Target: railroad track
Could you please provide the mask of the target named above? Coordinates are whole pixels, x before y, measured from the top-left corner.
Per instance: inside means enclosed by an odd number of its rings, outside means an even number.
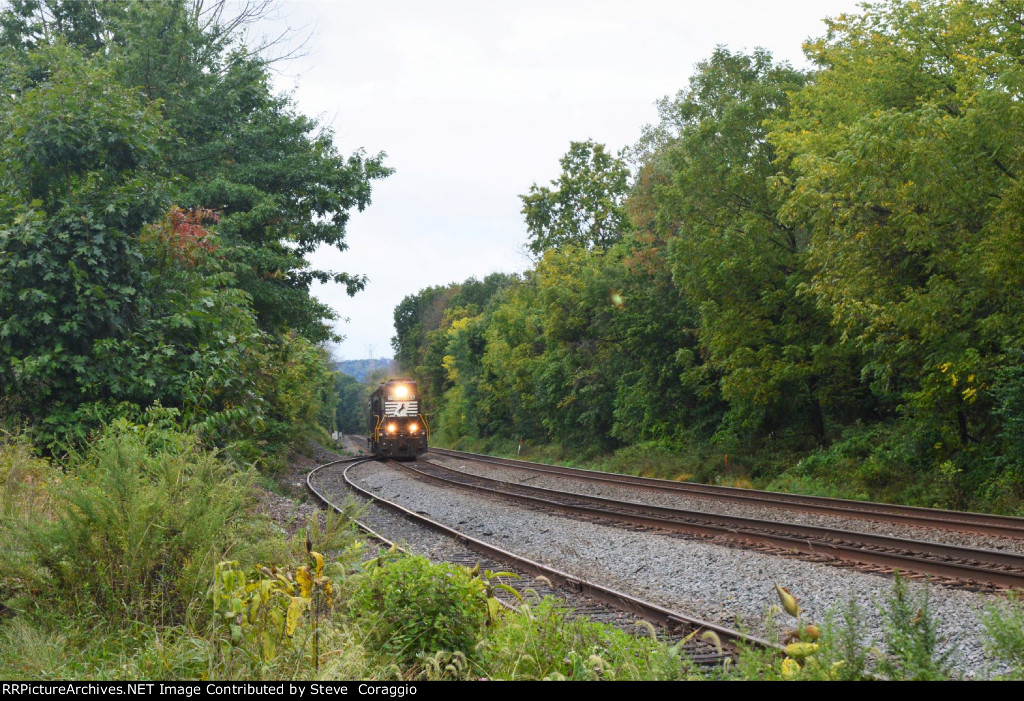
[[[581,517],[698,536],[710,536],[759,547],[767,546],[806,556],[832,558],[870,568],[879,567],[933,576],[972,586],[1024,589],[1024,555],[905,539],[881,535],[649,505],[513,483],[455,470],[429,461],[421,460],[410,464],[396,463],[420,477],[447,485]]]
[[[431,447],[430,452],[439,455],[470,460],[502,467],[507,467],[544,474],[569,476],[578,479],[699,498],[782,508],[810,513],[830,515],[991,536],[1024,539],[1024,518],[978,513],[952,511],[870,502],[772,492],[641,477],[507,459]]]
[[[351,458],[321,465],[307,475],[307,487],[322,503],[335,510],[341,510],[335,502],[340,485],[415,522],[447,535],[466,547],[467,554],[448,559],[467,566],[478,564],[484,569],[512,571],[525,581],[539,577],[551,587],[533,586],[539,595],[551,593],[565,599],[566,591],[575,596],[572,606],[577,614],[586,615],[596,620],[609,620],[609,608],[619,616],[623,612],[643,618],[675,637],[684,637],[696,631],[713,631],[723,645],[725,652],[717,652],[712,643],[695,636],[683,649],[696,664],[719,664],[727,657],[735,657],[739,644],[779,650],[778,645],[762,639],[639,599],[623,592],[594,583],[480,540],[372,493],[355,483],[348,474],[349,469],[374,460],[370,458]],[[358,525],[378,540],[391,546],[392,542],[358,520]],[[392,461],[389,466],[402,466]]]

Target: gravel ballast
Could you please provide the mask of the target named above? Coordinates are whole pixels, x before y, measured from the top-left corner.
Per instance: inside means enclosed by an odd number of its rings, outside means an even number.
[[[344,464],[335,468],[328,467],[313,477],[314,486],[336,504],[348,498],[361,505],[359,520],[378,534],[410,552],[424,556],[435,562],[450,562],[469,566],[480,564],[495,571],[516,570],[514,566],[509,568],[506,563],[491,562],[451,536],[420,524],[378,503],[364,499],[349,487],[343,478]],[[562,600],[572,610],[593,620],[610,624],[630,633],[646,630],[637,626],[635,616],[579,593],[554,588],[550,583],[526,573],[521,573],[522,578],[512,582],[521,591],[531,590],[539,597],[553,595]],[[694,654],[712,652],[711,646],[697,639],[686,646]],[[377,469],[387,469],[374,460],[360,467],[365,475]],[[688,630],[658,632],[670,639],[676,639]],[[499,592],[498,597],[515,604],[512,599]],[[368,555],[374,552],[372,548],[366,551]]]
[[[702,511],[717,514],[823,527],[980,549],[1024,554],[1024,540],[980,535],[948,530],[938,530],[909,525],[824,514],[816,514],[787,508],[730,502],[707,497],[696,497],[665,491],[633,488],[627,485],[617,485],[569,476],[551,475],[524,469],[430,454],[430,461],[470,474],[543,488],[678,509]]]
[[[395,466],[373,463],[353,468],[349,475],[362,486],[383,497],[467,533],[536,560],[549,563],[585,579],[601,583],[679,611],[727,626],[742,626],[756,636],[770,637],[765,615],[769,606],[777,603],[774,584],[786,585],[801,601],[806,621],[823,622],[828,610],[840,606],[853,596],[864,612],[864,636],[880,644],[883,638],[882,619],[878,607],[892,591],[891,577],[713,544],[702,540],[658,534],[583,521],[420,481]],[[984,631],[979,615],[993,596],[934,586],[928,588],[932,610],[939,623],[945,647],[953,651],[953,663],[966,677],[983,676],[1000,671],[982,654]],[[918,592],[925,585],[910,582],[911,591]],[[782,627],[790,627],[785,615],[780,620]]]

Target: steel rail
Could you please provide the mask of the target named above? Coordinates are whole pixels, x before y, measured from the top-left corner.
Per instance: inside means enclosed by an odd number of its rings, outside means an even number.
[[[305,482],[308,490],[323,504],[337,513],[342,514],[342,509],[333,502],[312,484],[312,477],[322,469],[349,462],[354,466],[366,462],[376,461],[376,457],[361,457],[347,458],[329,462],[321,465],[307,473]],[[389,547],[396,547],[400,550],[404,550],[395,543],[379,533],[360,519],[351,519],[357,526],[371,537]]]
[[[348,465],[341,476],[349,487],[361,495],[429,528],[447,535],[471,549],[495,560],[513,564],[524,571],[545,577],[554,584],[604,602],[620,610],[628,612],[672,630],[681,626],[698,630],[703,629],[715,632],[723,642],[734,644],[746,644],[781,651],[781,646],[766,640],[654,604],[631,595],[535,561],[464,533],[413,511],[395,502],[383,498],[358,485],[349,475],[349,470],[357,465]],[[392,462],[388,464],[401,466],[402,463]],[[313,473],[307,477],[307,484]]]
[[[484,463],[542,473],[571,476],[575,478],[645,489],[734,502],[793,509],[811,513],[826,514],[957,531],[978,534],[1024,539],[1024,518],[969,512],[964,512],[824,497],[811,496],[682,482],[536,463],[430,447],[430,451],[443,456],[462,458]]]
[[[412,464],[400,464],[404,469],[435,481],[573,514],[626,522],[635,525],[697,535],[722,536],[756,545],[770,545],[806,555],[828,555],[848,561],[1011,588],[1024,589],[1024,556],[857,532],[654,506],[500,481],[463,472],[427,461],[419,461],[452,476],[431,473]],[[1010,567],[1016,571],[1001,570],[974,564],[970,562]],[[935,560],[930,557],[954,558],[963,562]],[[865,549],[865,545],[883,549]]]

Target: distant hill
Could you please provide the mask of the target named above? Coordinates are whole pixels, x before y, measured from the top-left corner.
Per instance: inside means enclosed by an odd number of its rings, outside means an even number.
[[[345,360],[332,363],[332,369],[354,377],[361,382],[365,382],[367,378],[371,373],[382,370],[391,375],[396,375],[398,371],[397,365],[393,359],[389,358]]]

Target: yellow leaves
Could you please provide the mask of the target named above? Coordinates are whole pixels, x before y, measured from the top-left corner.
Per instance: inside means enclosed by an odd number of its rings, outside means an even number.
[[[799,618],[801,610],[798,604],[798,600],[786,588],[775,583],[775,587],[784,610],[792,616]]]
[[[309,566],[302,566],[296,569],[296,580],[299,585],[300,595],[307,598],[311,596],[313,588],[313,578]]]
[[[454,382],[458,382],[458,372],[456,368],[456,358],[452,355],[445,355],[442,360],[442,367],[445,369],[448,379]]]
[[[326,604],[329,609],[333,606],[333,585],[329,578],[325,577],[318,577],[315,583],[317,587],[322,593]]]
[[[788,657],[799,660],[808,657],[818,650],[818,643],[802,642],[794,642],[787,645],[784,650]]]
[[[314,573],[316,577],[320,577],[322,575],[325,563],[325,559],[323,555],[315,551],[310,551],[309,556],[314,560]]]
[[[293,572],[275,567],[257,566],[251,579],[238,566],[238,562],[223,562],[217,566],[214,591],[214,608],[218,618],[228,627],[232,645],[250,646],[267,661],[276,657],[282,638],[292,638],[312,610],[311,622],[315,628],[319,618],[333,607],[333,582],[323,574],[326,563],[324,556],[308,547],[311,564],[297,567]]]
[[[796,660],[786,657],[782,663],[781,674],[783,679],[792,680],[798,676],[801,668],[799,664]]]
[[[290,597],[290,602],[287,611],[285,633],[289,636],[293,635],[297,627],[303,613],[308,609],[311,602],[310,598],[303,596],[297,597]]]
[[[969,373],[965,381],[958,377],[957,373],[952,371],[953,363],[947,362],[938,366],[939,371],[948,376],[952,387],[956,388],[962,383],[968,385],[959,392],[962,400],[968,404],[972,404],[976,402],[978,398],[978,392],[986,387],[985,382],[979,382],[976,373]]]
[[[803,625],[800,619],[803,612],[798,603],[798,599],[790,593],[786,587],[774,584],[783,607],[789,614],[797,618],[798,628],[787,631],[782,640],[789,643],[782,648],[786,656],[781,663],[780,675],[783,679],[788,680],[799,678],[803,669],[821,668],[821,661],[813,656],[819,649],[818,641],[822,634],[821,630],[814,624]]]
[[[816,641],[820,638],[821,632],[819,628],[813,624],[809,624],[800,628],[785,631],[785,640],[797,641],[808,638],[812,641]]]
[[[261,639],[261,650],[263,654],[263,658],[268,661],[272,659],[276,656],[276,644],[269,630],[264,630]]]

